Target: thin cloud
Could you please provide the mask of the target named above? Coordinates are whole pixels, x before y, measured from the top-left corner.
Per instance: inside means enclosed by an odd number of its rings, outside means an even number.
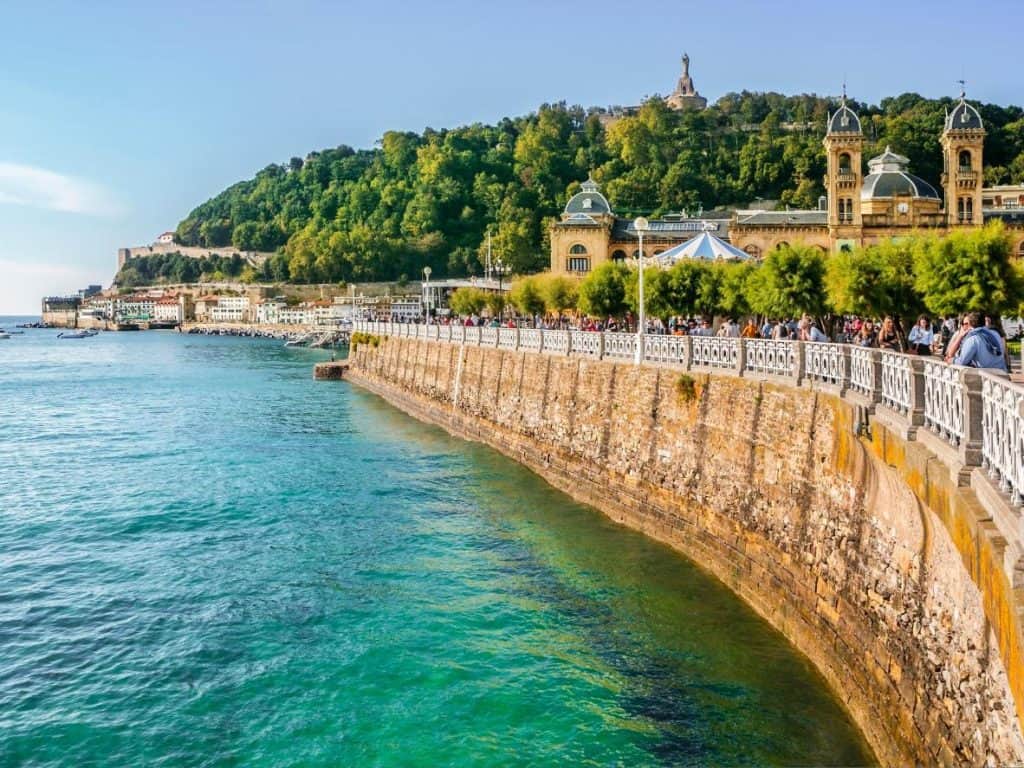
[[[123,209],[106,189],[90,181],[33,166],[13,163],[0,162],[0,204],[20,205],[50,210],[100,216],[112,216],[120,213]]]

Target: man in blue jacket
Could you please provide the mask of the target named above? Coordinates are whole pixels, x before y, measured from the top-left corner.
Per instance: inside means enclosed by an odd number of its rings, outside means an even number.
[[[995,331],[985,327],[979,313],[970,313],[966,318],[967,323],[971,328],[963,338],[958,349],[954,362],[958,365],[990,369],[1007,370],[1006,360],[1003,351],[1002,340]]]

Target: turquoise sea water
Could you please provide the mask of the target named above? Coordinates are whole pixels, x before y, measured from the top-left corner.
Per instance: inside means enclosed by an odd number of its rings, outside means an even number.
[[[102,334],[92,339],[57,341],[52,330],[0,340],[0,766],[170,766],[851,765],[872,761],[860,737],[809,663],[722,586],[673,551],[613,524],[489,449],[450,438],[345,383],[311,382],[311,366],[323,353],[285,349],[277,342],[180,336],[172,333]]]

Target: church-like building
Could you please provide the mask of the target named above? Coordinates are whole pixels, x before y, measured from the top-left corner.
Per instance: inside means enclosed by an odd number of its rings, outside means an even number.
[[[740,210],[697,217],[667,216],[650,222],[648,255],[662,252],[707,230],[757,259],[773,249],[800,242],[832,253],[903,236],[916,231],[944,233],[959,227],[976,227],[993,218],[1003,219],[1013,234],[1015,256],[1024,257],[1024,188],[983,189],[983,150],[985,131],[981,116],[962,93],[958,103],[946,118],[940,141],[945,167],[938,187],[910,173],[909,160],[887,147],[884,153],[867,161],[868,173],[864,176],[862,154],[865,139],[858,116],[847,104],[845,94],[839,109],[828,117],[824,145],[827,157],[826,194],[820,207],[814,210]],[[568,202],[560,219],[550,230],[552,273],[583,275],[607,260],[625,260],[636,257],[638,240],[630,220],[617,217],[596,183],[589,178]]]

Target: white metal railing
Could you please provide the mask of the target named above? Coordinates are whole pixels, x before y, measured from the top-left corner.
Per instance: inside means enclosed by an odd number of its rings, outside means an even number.
[[[1024,499],[1024,404],[1024,390],[1004,379],[987,374],[982,374],[982,464],[1002,491],[1008,493],[1013,504],[1020,505]]]
[[[534,351],[538,352],[542,351],[543,331],[539,329],[519,329],[519,348],[523,350]]]
[[[602,356],[602,334],[599,332],[576,330],[570,330],[570,336],[571,352],[599,358]]]
[[[570,349],[570,340],[568,331],[560,330],[543,331],[544,342],[543,340],[543,350],[564,354],[568,354]]]
[[[924,421],[926,427],[954,446],[959,446],[964,437],[964,386],[960,368],[948,365],[940,361],[926,360],[923,365],[925,382],[924,387]]]
[[[481,327],[464,327],[464,343],[468,344],[479,345],[481,344]]]
[[[848,380],[848,359],[850,355],[849,348],[844,345],[825,343],[806,343],[804,347],[804,375],[807,379],[844,388]]]
[[[740,348],[741,339],[737,338],[691,336],[691,362],[694,367],[704,367],[722,369],[737,369],[739,364]]]
[[[498,336],[498,328],[485,326],[478,329],[480,333],[480,346],[497,346]]]
[[[651,362],[686,365],[689,357],[690,336],[670,336],[654,335],[645,337],[644,359]]]
[[[745,355],[744,371],[776,376],[795,377],[798,371],[798,342],[766,339],[744,339]]]
[[[518,329],[503,327],[498,329],[497,347],[505,349],[516,349],[518,346]]]
[[[605,333],[604,356],[607,358],[627,360],[631,360],[635,359],[637,338],[635,334],[627,333]]]
[[[882,349],[880,353],[881,361],[881,402],[896,411],[903,414],[909,413],[912,408],[912,369],[909,357],[901,353]]]
[[[850,379],[851,387],[856,391],[873,399],[876,397],[878,384],[876,372],[877,350],[861,347],[852,347],[850,353]]]

